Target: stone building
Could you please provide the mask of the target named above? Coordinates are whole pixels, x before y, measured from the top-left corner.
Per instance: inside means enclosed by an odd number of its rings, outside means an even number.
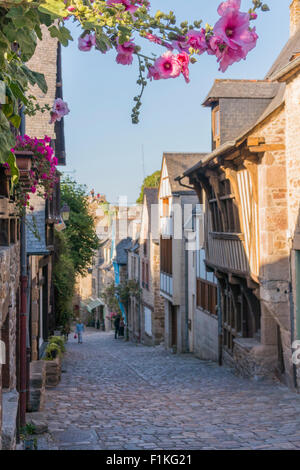
[[[292,360],[294,340],[299,340],[299,205],[300,151],[299,130],[300,92],[300,0],[294,0],[291,4],[291,37],[263,81],[220,80],[216,81],[203,105],[211,107],[212,119],[212,153],[206,156],[181,176],[188,177],[197,191],[200,201],[205,200],[207,211],[205,251],[207,269],[214,273],[219,283],[221,296],[219,306],[219,352],[224,363],[230,364],[243,375],[253,377],[276,376],[291,387],[296,385],[296,366]]]
[[[54,243],[54,227],[60,215],[60,194],[59,183],[57,183],[54,192],[52,201],[47,201],[34,194],[31,198],[35,210],[33,215],[28,214],[27,243],[28,266],[30,274],[29,291],[30,302],[29,321],[30,328],[29,333],[31,344],[31,360],[35,361],[41,359],[49,335],[55,330],[55,308],[52,278]],[[45,26],[42,30],[44,38],[39,42],[34,55],[28,64],[31,69],[44,74],[48,87],[46,96],[36,87],[31,91],[37,98],[41,106],[48,104],[52,106],[55,98],[62,98],[61,46],[57,39],[51,38],[48,30]],[[65,153],[63,120],[52,125],[49,121],[49,112],[43,114],[39,113],[35,116],[26,118],[26,133],[32,137],[42,138],[46,135],[52,139],[51,144],[54,149],[59,165],[65,165]]]
[[[0,280],[0,449],[4,450],[14,449],[16,444],[16,434],[18,426],[19,384],[19,343],[20,339],[19,332],[20,298],[21,293],[20,288],[20,226],[19,221],[14,214],[14,203],[10,200],[9,187],[9,178],[5,175],[5,171],[2,166],[0,170]]]
[[[129,300],[128,309],[128,332],[129,340],[136,342],[140,342],[141,334],[141,306],[140,299],[131,296]],[[134,281],[140,286],[140,246],[139,239],[137,239],[132,241],[130,248],[127,250],[128,254],[128,280]]]
[[[190,290],[187,282],[188,264],[188,254],[185,244],[184,228],[185,222],[191,215],[198,201],[196,193],[192,187],[187,187],[188,178],[181,183],[174,179],[198,161],[203,154],[171,153],[163,154],[160,184],[158,193],[159,217],[158,235],[160,246],[160,294],[164,300],[164,316],[165,346],[178,352],[184,352],[189,350],[189,294]]]
[[[144,195],[141,230],[139,254],[140,262],[140,280],[142,291],[140,317],[140,327],[141,331],[140,336],[141,342],[150,345],[161,344],[164,340],[164,326],[165,316],[163,299],[160,295],[160,255],[158,231],[158,189],[154,188],[144,188]]]

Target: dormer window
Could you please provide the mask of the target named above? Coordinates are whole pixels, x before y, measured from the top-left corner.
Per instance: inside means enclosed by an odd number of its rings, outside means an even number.
[[[220,144],[220,110],[219,105],[212,110],[212,127],[213,139],[215,146],[215,148],[219,146]]]

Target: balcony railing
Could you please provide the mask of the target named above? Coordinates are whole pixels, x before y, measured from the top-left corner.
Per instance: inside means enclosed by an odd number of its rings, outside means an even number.
[[[173,295],[173,278],[171,275],[161,272],[160,275],[160,288],[161,292],[166,294],[172,297]]]
[[[207,263],[224,269],[232,272],[249,273],[250,269],[243,242],[244,238],[243,234],[210,232],[208,237],[206,259]]]

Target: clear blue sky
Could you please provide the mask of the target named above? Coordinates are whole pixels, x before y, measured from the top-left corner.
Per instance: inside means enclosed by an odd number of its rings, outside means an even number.
[[[201,152],[210,151],[210,111],[200,106],[215,78],[262,79],[289,37],[289,8],[290,0],[267,0],[272,12],[261,14],[256,24],[259,37],[258,45],[249,55],[246,61],[242,61],[234,65],[224,74],[218,72],[218,66],[214,57],[205,55],[201,56],[198,63],[192,66],[190,76],[191,82],[187,85],[182,77],[175,79],[152,82],[146,89],[139,125],[132,125],[130,117],[133,98],[137,91],[137,65],[125,66],[116,64],[114,51],[104,55],[97,51],[89,52],[80,52],[77,47],[77,38],[80,33],[79,28],[72,28],[74,40],[63,52],[64,97],[72,111],[65,119],[67,162],[66,171],[77,171],[72,176],[79,182],[87,185],[89,189],[105,194],[110,202],[116,203],[119,195],[127,195],[130,203],[136,201],[143,178],[142,145],[144,149],[144,168],[147,175],[160,168],[163,151]],[[218,19],[217,10],[220,0],[151,0],[153,10],[174,11],[180,21],[186,19],[190,20],[201,19],[212,24]],[[242,0],[243,10],[248,10],[251,0]],[[159,55],[163,50],[154,44],[152,50]],[[136,42],[142,41],[138,36]]]

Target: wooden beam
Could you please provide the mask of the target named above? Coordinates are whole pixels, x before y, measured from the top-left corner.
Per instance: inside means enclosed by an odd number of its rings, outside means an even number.
[[[252,153],[260,153],[270,151],[285,150],[285,145],[283,144],[264,144],[266,145],[261,145],[249,147],[249,151]]]
[[[252,146],[256,146],[261,144],[265,144],[265,138],[263,137],[248,137],[247,141],[247,145],[248,147]]]
[[[240,157],[240,155],[241,155],[239,150],[237,150],[232,153],[231,153],[225,157],[224,158],[225,161],[237,159],[236,158]]]

